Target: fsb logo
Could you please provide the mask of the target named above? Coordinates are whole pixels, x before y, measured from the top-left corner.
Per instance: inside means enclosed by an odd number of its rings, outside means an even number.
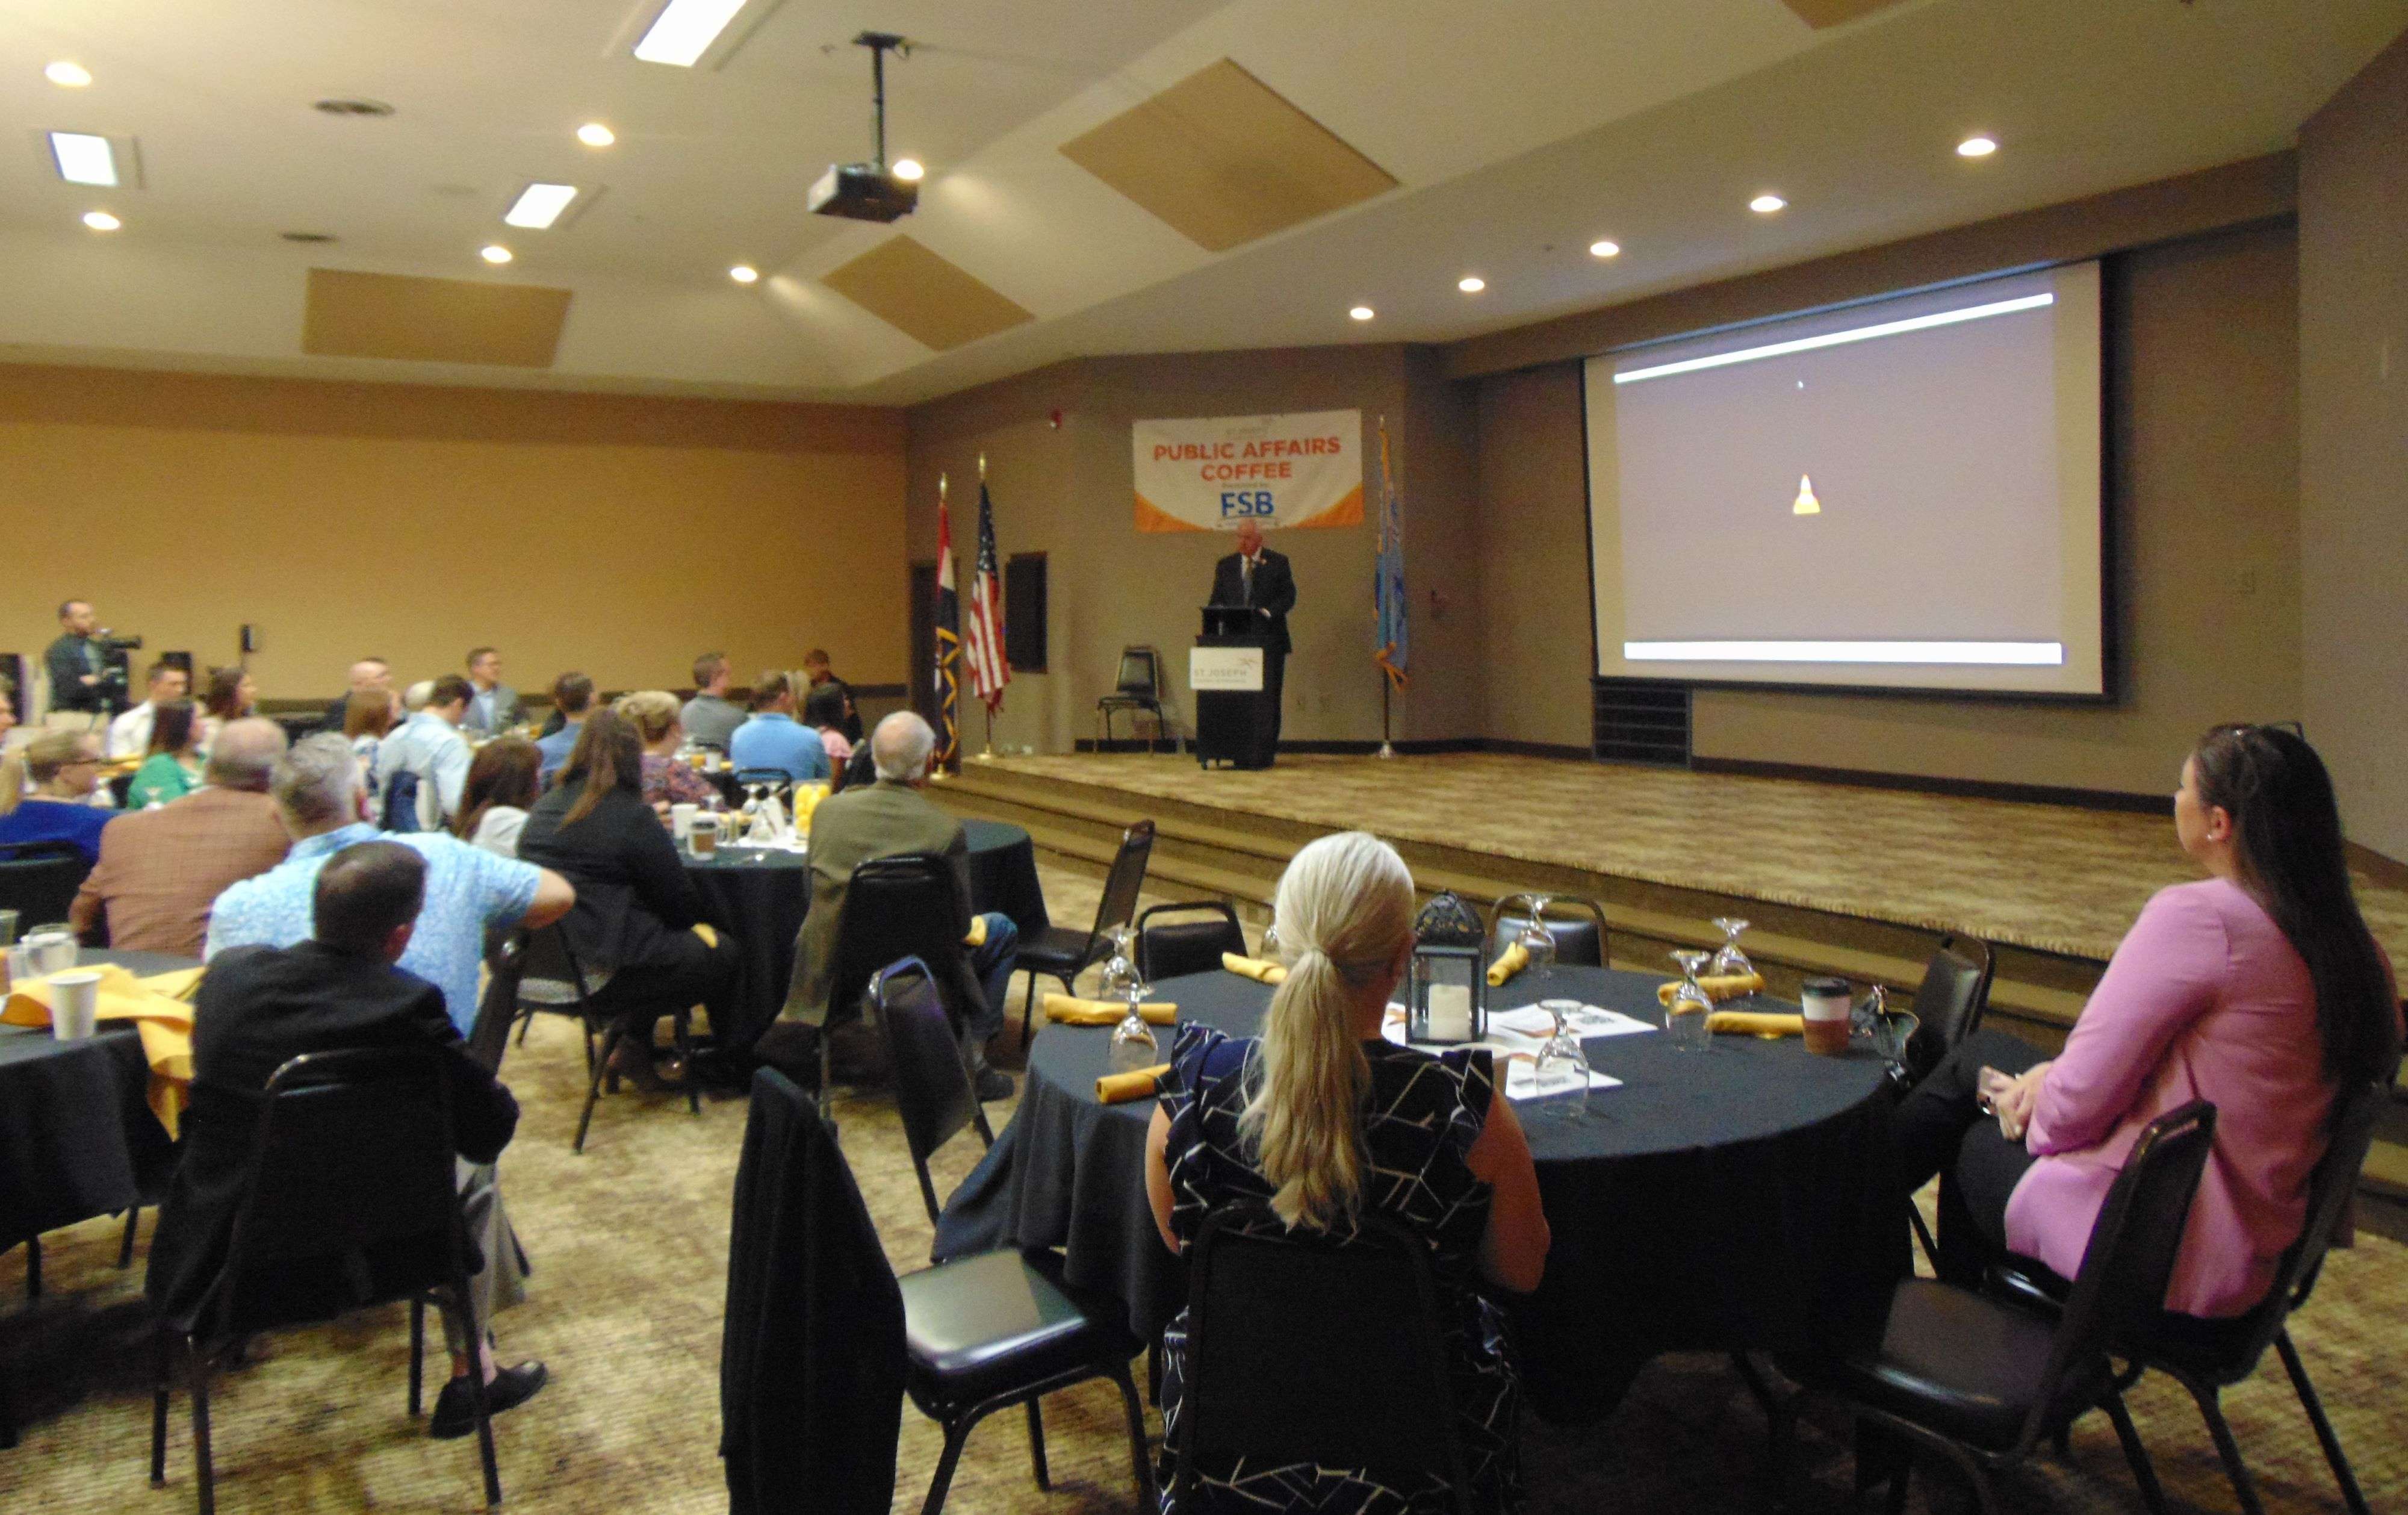
[[[1221,515],[1225,519],[1235,517],[1268,517],[1274,514],[1274,496],[1270,490],[1238,490],[1220,492]]]

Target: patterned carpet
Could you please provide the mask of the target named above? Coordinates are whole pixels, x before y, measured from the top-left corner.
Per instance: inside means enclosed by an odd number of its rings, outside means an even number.
[[[566,1024],[548,1018],[504,1069],[526,1108],[519,1136],[501,1162],[506,1194],[537,1268],[527,1304],[499,1321],[505,1355],[545,1358],[553,1380],[542,1396],[495,1423],[508,1508],[532,1515],[612,1510],[722,1512],[716,1378],[730,1190],[744,1119],[740,1102],[714,1102],[694,1119],[680,1101],[625,1093],[604,1101],[583,1158],[566,1150],[582,1087],[577,1041]],[[0,1259],[0,1370],[10,1374],[29,1420],[23,1446],[0,1454],[0,1509],[55,1515],[190,1510],[194,1494],[188,1401],[175,1400],[166,1489],[146,1488],[147,1382],[136,1270],[114,1270],[118,1227],[101,1220],[48,1237],[45,1300],[23,1314],[21,1252]],[[464,1510],[478,1508],[474,1441],[431,1443],[404,1415],[407,1317],[398,1308],[269,1340],[261,1360],[226,1377],[214,1401],[221,1508],[229,1514],[335,1510]],[[1684,1356],[1654,1364],[1619,1412],[1595,1427],[1525,1427],[1532,1511],[1718,1511],[1754,1507],[1764,1438],[1763,1419],[1721,1360]],[[2408,1253],[2371,1237],[2330,1262],[2318,1295],[2295,1332],[2376,1509],[2408,1508],[2408,1371],[2397,1348],[2408,1307]],[[1019,1418],[1000,1415],[974,1434],[948,1506],[957,1512],[1067,1515],[1134,1509],[1113,1392],[1092,1385],[1046,1402],[1054,1493],[1034,1489]],[[2239,1437],[2276,1515],[2338,1508],[2338,1496],[2276,1364],[2227,1398]],[[892,1106],[874,1087],[838,1100],[844,1142],[896,1268],[923,1265],[930,1234]],[[2102,1419],[2079,1426],[2070,1464],[2044,1463],[2002,1486],[2005,1508],[2084,1512],[2137,1510],[2139,1502]],[[2136,1392],[2134,1409],[2178,1510],[2220,1511],[2234,1508],[2195,1412],[2177,1389],[2152,1379]],[[1840,1423],[1817,1414],[1804,1435],[1793,1508],[1845,1508],[1850,1467]],[[934,1425],[905,1410],[896,1511],[917,1509],[940,1443]],[[1094,909],[1093,883],[1048,870],[1044,887],[1057,917],[1076,920]],[[939,1159],[940,1193],[968,1171],[976,1142],[965,1137]]]
[[[1876,918],[2104,960],[2153,891],[2199,876],[2178,849],[2167,816],[1495,754],[1453,754],[1393,759],[1290,755],[1266,772],[1201,771],[1192,758],[1165,755],[1054,756],[996,759],[997,769],[1121,789],[1154,797],[1589,869],[1632,878]],[[2374,931],[2397,960],[2408,958],[2408,892],[2359,877],[2359,899]]]

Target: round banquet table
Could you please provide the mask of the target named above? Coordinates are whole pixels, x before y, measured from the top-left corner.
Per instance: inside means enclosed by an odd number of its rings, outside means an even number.
[[[146,1103],[150,1074],[139,1037],[131,1024],[107,1023],[90,1039],[61,1042],[48,1029],[0,1027],[0,1248],[48,1231],[126,1209],[139,1202],[142,1181],[162,1173],[172,1158],[173,1144]],[[197,960],[145,952],[84,950],[77,965],[115,964],[145,975],[197,966]]]
[[[683,858],[686,871],[701,895],[707,920],[736,942],[739,965],[729,1026],[717,1029],[723,1047],[736,1051],[749,1049],[782,1009],[792,978],[796,940],[810,905],[810,887],[807,854],[788,849],[723,844],[710,859]],[[972,910],[1008,915],[1025,937],[1044,931],[1048,921],[1029,832],[1018,825],[975,819],[965,821]]]
[[[1709,1054],[1676,1054],[1661,1033],[1587,1038],[1591,1067],[1623,1084],[1592,1091],[1584,1113],[1558,1118],[1540,1101],[1515,1104],[1535,1161],[1552,1240],[1543,1282],[1526,1300],[1507,1297],[1531,1405],[1553,1421],[1589,1420],[1612,1408],[1637,1368],[1659,1351],[1692,1349],[1808,1351],[1878,1317],[1892,1281],[1907,1264],[1905,1230],[1891,1184],[1884,1060],[1859,1045],[1839,1058],[1806,1053],[1800,1040],[1717,1036]],[[1100,1105],[1094,1083],[1108,1069],[1110,1029],[1049,1024],[1032,1046],[1025,1092],[1011,1123],[948,1205],[937,1232],[938,1261],[1002,1246],[1063,1248],[1068,1280],[1125,1300],[1133,1330],[1150,1340],[1184,1302],[1184,1269],[1162,1244],[1144,1193],[1142,1145],[1156,1101]],[[1512,1009],[1544,997],[1576,998],[1662,1026],[1655,974],[1559,966],[1543,992],[1527,974],[1491,993],[1492,1009]],[[1154,996],[1178,1003],[1180,1017],[1243,1036],[1257,1030],[1270,989],[1219,971],[1157,982]],[[1729,1008],[1796,1009],[1770,1000],[1746,1000]],[[1172,1032],[1156,1028],[1167,1061]]]

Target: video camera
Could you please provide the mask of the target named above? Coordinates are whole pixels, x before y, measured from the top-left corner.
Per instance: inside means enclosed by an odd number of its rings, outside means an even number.
[[[145,641],[141,636],[121,637],[108,628],[102,628],[90,639],[99,648],[103,662],[94,689],[108,713],[113,714],[131,706],[129,653],[142,649]]]

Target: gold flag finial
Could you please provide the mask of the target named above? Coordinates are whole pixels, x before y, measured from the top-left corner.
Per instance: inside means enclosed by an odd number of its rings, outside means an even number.
[[[940,503],[945,502],[947,497],[949,475],[940,470],[939,481],[939,496]]]
[[[978,455],[978,467],[980,482],[984,484],[987,475],[987,461],[986,454],[982,451]]]

